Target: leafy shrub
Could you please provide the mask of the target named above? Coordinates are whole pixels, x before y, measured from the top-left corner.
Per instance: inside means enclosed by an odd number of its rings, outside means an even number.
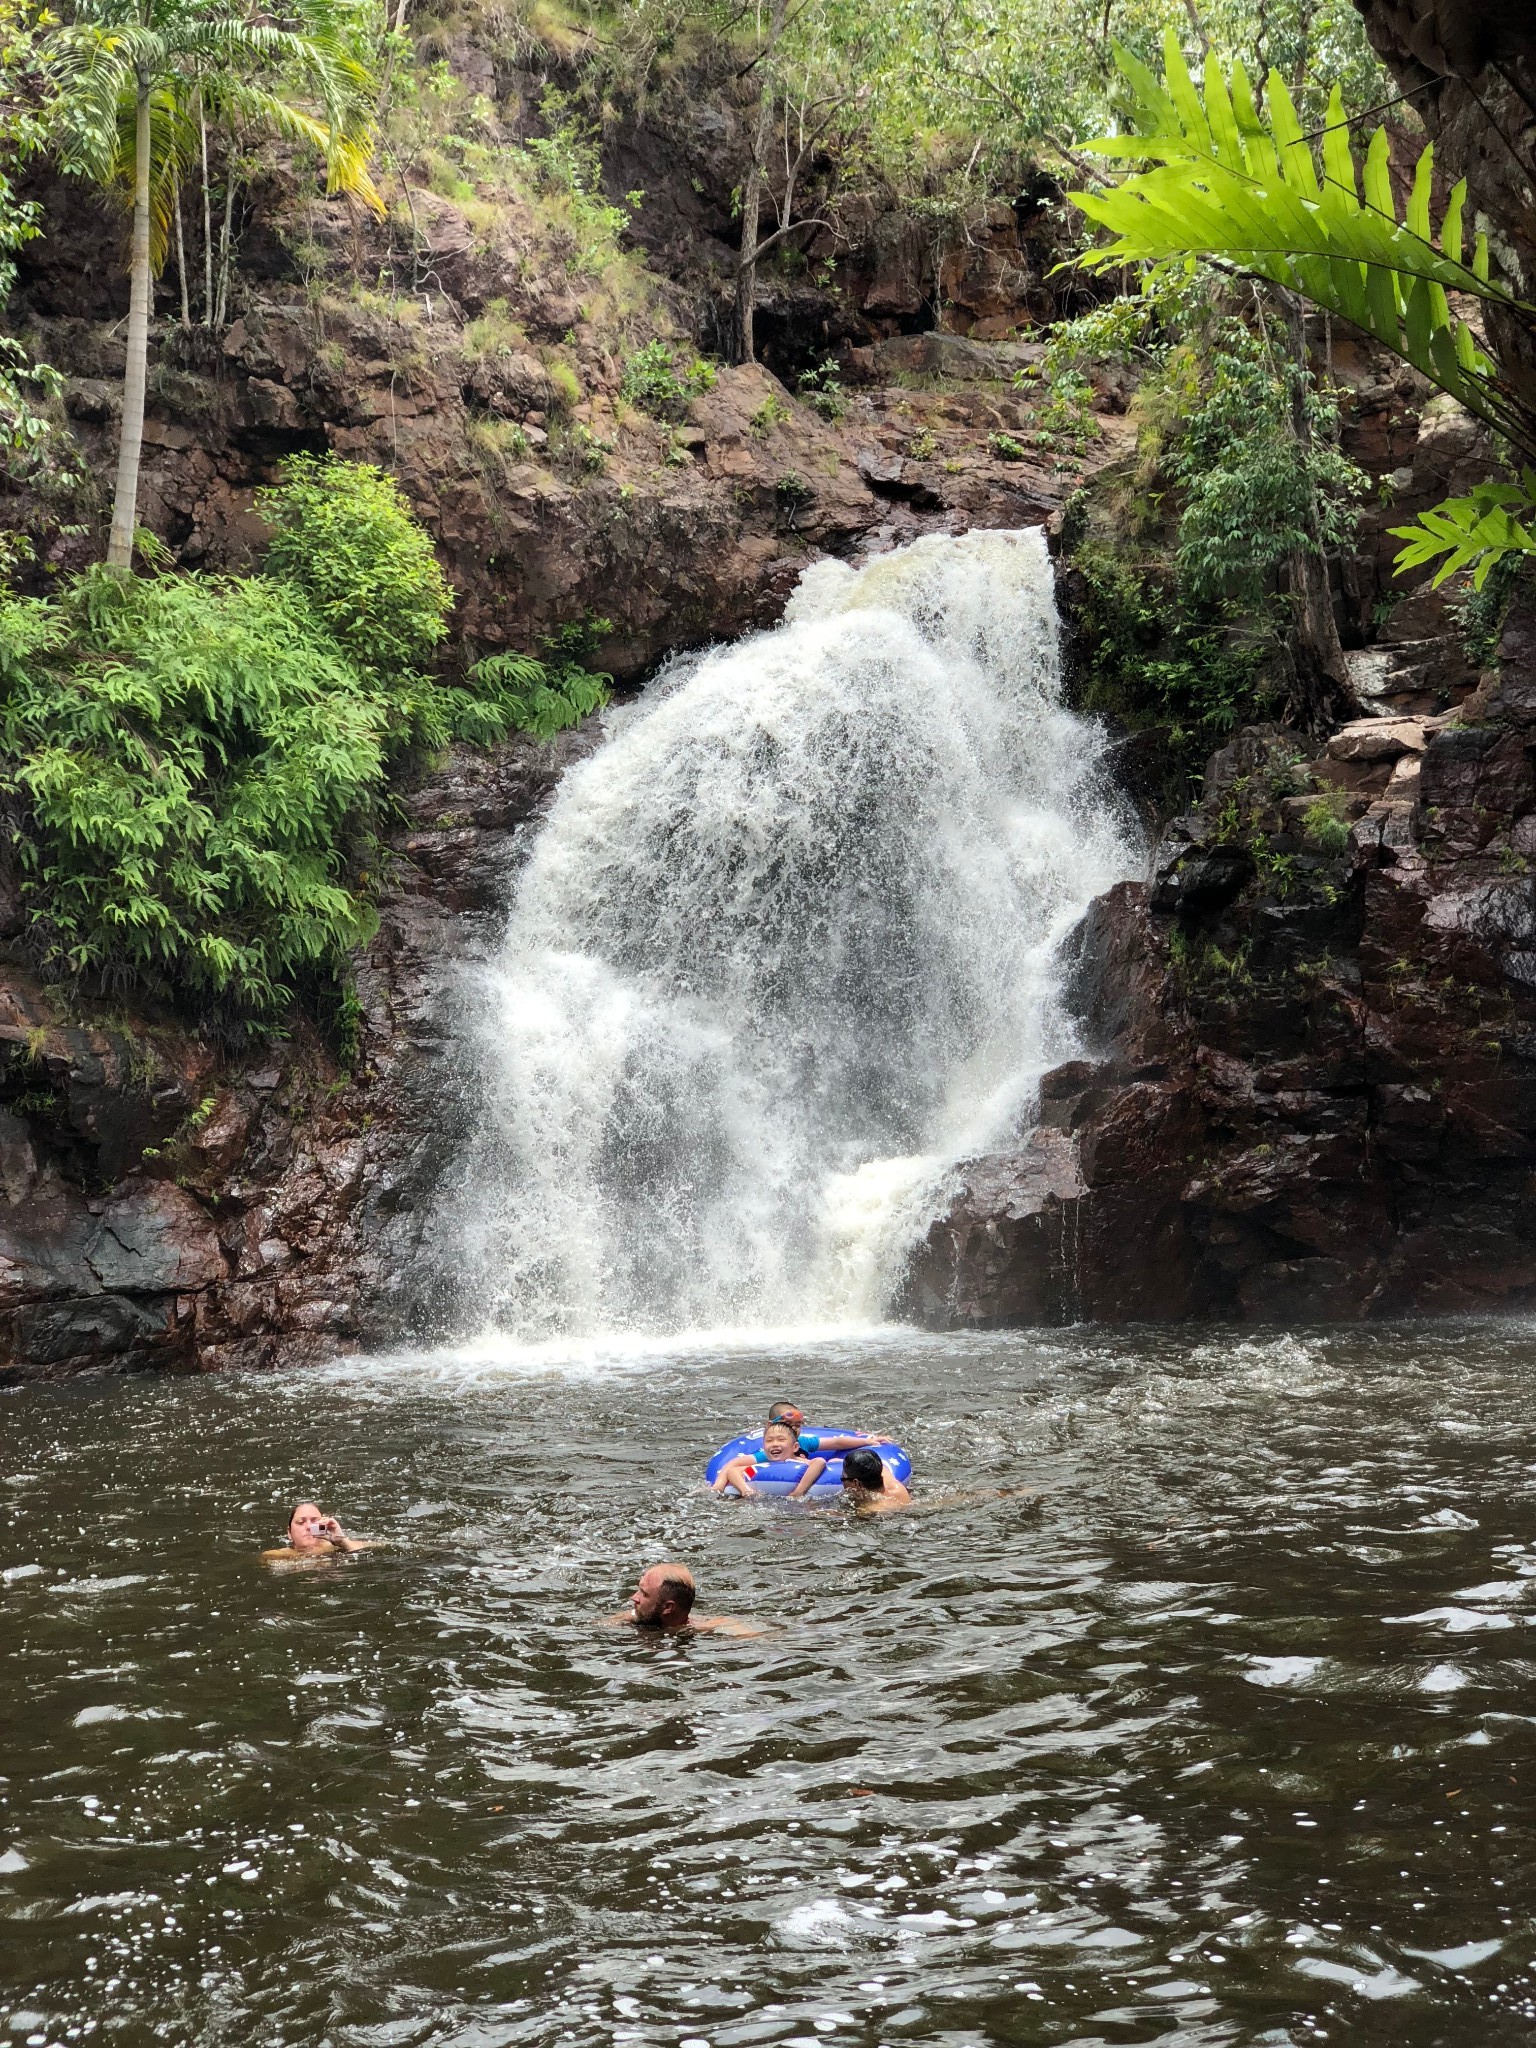
[[[281,465],[279,487],[258,493],[257,508],[275,530],[265,558],[268,571],[302,588],[319,618],[359,666],[386,676],[409,673],[444,639],[452,592],[427,535],[414,518],[397,484],[379,468],[327,456],[295,455]]]
[[[1027,448],[1014,436],[1005,432],[994,432],[988,436],[988,447],[991,453],[1000,460],[1009,461],[1018,461],[1027,459]]]
[[[210,995],[258,1016],[275,1013],[305,970],[332,971],[346,951],[372,934],[375,914],[347,873],[347,846],[365,835],[391,750],[408,736],[401,705],[349,660],[300,588],[264,579],[119,578],[92,571],[55,602],[16,600],[0,606],[7,697],[0,718],[9,793],[22,809],[18,843],[37,950],[54,972],[97,973],[107,982]]]
[[[493,743],[515,730],[548,740],[606,703],[612,678],[585,665],[597,643],[612,629],[608,619],[593,619],[566,626],[542,643],[543,658],[510,653],[488,657],[475,665],[469,673],[470,690],[453,692],[455,726],[460,737],[478,743]]]
[[[620,393],[626,401],[659,420],[680,422],[693,398],[715,386],[716,368],[695,355],[680,368],[671,347],[659,338],[645,345],[626,361]]]
[[[1276,366],[1262,341],[1235,319],[1223,322],[1205,362],[1198,396],[1181,425],[1166,469],[1184,493],[1177,552],[1181,577],[1195,596],[1261,603],[1273,573],[1290,554],[1314,550],[1313,517],[1324,548],[1350,540],[1358,522],[1357,502],[1366,488],[1366,477],[1334,444],[1337,404],[1294,365]],[[1306,446],[1297,442],[1292,410],[1299,401],[1310,428]]]
[[[828,357],[818,365],[801,373],[798,381],[800,394],[825,420],[834,424],[842,418],[846,410],[846,400],[840,377],[840,367],[835,358]]]
[[[925,428],[914,434],[907,444],[906,453],[911,460],[926,461],[932,459],[937,450],[937,441],[933,432]]]
[[[626,194],[624,206],[609,202],[602,191],[600,132],[578,112],[570,95],[548,86],[541,95],[540,112],[550,131],[545,137],[530,139],[519,152],[543,194],[563,200],[576,245],[569,268],[593,276],[601,275],[619,256],[619,239],[645,196],[639,189]]]
[[[1126,560],[1120,550],[1095,540],[1069,540],[1071,558],[1080,575],[1075,608],[1079,696],[1085,707],[1131,729],[1160,729],[1164,788],[1151,793],[1175,802],[1209,753],[1240,725],[1260,720],[1272,710],[1263,643],[1235,634],[1218,608],[1192,601],[1174,573]]]

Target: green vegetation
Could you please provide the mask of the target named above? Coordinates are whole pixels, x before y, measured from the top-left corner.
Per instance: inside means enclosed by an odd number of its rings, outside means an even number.
[[[1167,476],[1181,489],[1182,507],[1178,524],[1177,563],[1183,586],[1197,600],[1233,599],[1252,608],[1263,604],[1277,570],[1296,554],[1333,550],[1353,538],[1367,479],[1337,448],[1338,410],[1333,394],[1320,391],[1299,364],[1275,361],[1267,333],[1257,334],[1239,320],[1217,321],[1196,363],[1185,355],[1170,370],[1191,377],[1191,402],[1166,461]],[[1306,420],[1304,435],[1296,432],[1298,410]]]
[[[302,454],[284,463],[280,488],[258,494],[257,506],[274,531],[266,555],[270,572],[297,585],[308,596],[316,614],[360,669],[386,676],[405,675],[427,659],[446,634],[452,594],[427,535],[414,518],[397,484],[380,469]]]
[[[1334,799],[1323,794],[1307,806],[1302,822],[1305,834],[1324,854],[1335,855],[1342,853],[1347,847],[1349,838],[1349,825],[1341,815]]]
[[[46,970],[186,999],[229,1021],[276,1019],[299,986],[331,982],[374,926],[375,836],[391,765],[414,747],[561,730],[604,701],[607,681],[582,663],[607,621],[567,629],[537,662],[514,656],[480,664],[462,689],[433,684],[422,670],[445,634],[451,591],[396,485],[379,470],[299,456],[260,502],[273,530],[266,575],[236,578],[86,572],[54,599],[0,598],[0,774],[13,805],[33,944]]]
[[[839,364],[835,358],[829,358],[801,373],[798,382],[800,395],[828,424],[834,424],[842,418],[846,410],[846,401],[841,381]]]
[[[640,348],[626,362],[621,389],[621,398],[659,420],[680,423],[693,399],[716,384],[716,368],[691,352],[684,352],[680,365],[676,349],[658,338]]]
[[[1,731],[11,792],[26,806],[19,841],[39,957],[52,970],[225,999],[233,1009],[271,1016],[305,970],[332,970],[347,949],[370,936],[373,914],[348,874],[381,787],[389,753],[408,736],[399,704],[355,669],[296,588],[263,579],[119,579],[95,570],[55,601],[13,600],[0,609],[6,692]]]
[[[749,428],[756,439],[766,440],[775,428],[787,422],[792,416],[789,406],[775,394],[771,394],[750,416]]]
[[[1406,543],[1397,560],[1400,571],[1438,562],[1435,583],[1468,566],[1480,582],[1507,555],[1536,552],[1536,410],[1450,301],[1448,293],[1497,308],[1521,328],[1536,324],[1536,307],[1491,278],[1487,234],[1477,231],[1468,260],[1464,247],[1464,180],[1451,188],[1436,236],[1431,219],[1432,147],[1422,150],[1400,221],[1390,174],[1388,133],[1378,126],[1362,162],[1357,164],[1341,92],[1334,86],[1320,133],[1320,163],[1282,76],[1271,69],[1266,86],[1267,118],[1261,114],[1242,63],[1233,66],[1230,89],[1214,54],[1206,59],[1202,99],[1171,29],[1164,44],[1165,85],[1126,48],[1115,53],[1134,100],[1132,130],[1087,145],[1103,154],[1156,165],[1128,173],[1108,192],[1077,191],[1073,203],[1115,237],[1081,259],[1090,267],[1206,256],[1219,258],[1349,320],[1457,400],[1526,462],[1516,480],[1486,482],[1393,531]]]
[[[317,148],[326,161],[329,190],[351,192],[382,213],[369,171],[373,142],[374,79],[356,48],[355,22],[326,0],[312,0],[299,29],[252,22],[226,6],[202,6],[195,0],[82,0],[68,20],[50,27],[42,48],[57,99],[49,118],[49,140],[63,168],[90,180],[110,194],[131,193],[130,288],[122,421],[107,565],[126,572],[134,550],[153,276],[162,268],[175,227],[186,319],[187,278],[180,196],[182,182],[200,156],[204,188],[205,254],[211,262],[207,175],[209,126],[265,132]],[[227,296],[228,222],[235,186],[227,177],[223,297],[208,291],[207,323],[220,325]],[[308,112],[305,100],[322,107],[321,119]]]
[[[1160,764],[1149,773],[1158,799],[1178,803],[1213,749],[1224,743],[1238,726],[1274,714],[1278,697],[1267,647],[1260,636],[1230,623],[1220,606],[1194,601],[1167,562],[1128,551],[1122,539],[1082,538],[1079,509],[1076,533],[1069,528],[1074,566],[1080,574],[1074,621],[1079,652],[1079,697],[1085,709],[1114,717],[1122,726],[1158,732]]]
[[[512,654],[487,657],[470,670],[471,692],[457,715],[460,736],[486,744],[517,730],[548,740],[607,702],[611,678],[586,666],[596,647],[613,628],[605,617],[574,623],[543,643],[542,658]]]
[[[1088,587],[1085,636],[1089,700],[1130,723],[1162,727],[1173,773],[1186,775],[1240,723],[1281,711],[1287,700],[1306,717],[1315,699],[1297,614],[1308,568],[1326,582],[1326,555],[1353,537],[1365,478],[1338,450],[1338,402],[1284,352],[1259,299],[1239,297],[1217,273],[1150,277],[1146,287],[1055,329],[1042,369],[1043,377],[1082,376],[1091,363],[1133,364],[1141,380],[1130,411],[1136,430],[1135,456],[1104,472],[1076,503],[1064,540]]]

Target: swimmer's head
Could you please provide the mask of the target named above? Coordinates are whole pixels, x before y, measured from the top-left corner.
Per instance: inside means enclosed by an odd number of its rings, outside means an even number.
[[[806,1417],[803,1411],[795,1404],[788,1401],[781,1401],[773,1403],[768,1412],[768,1421],[785,1421],[797,1430],[805,1424]]]
[[[687,1567],[677,1563],[665,1563],[649,1567],[641,1576],[631,1600],[632,1615],[639,1626],[653,1628],[680,1627],[686,1623],[696,1596],[696,1583]]]
[[[794,1458],[799,1452],[799,1441],[797,1428],[787,1421],[770,1421],[763,1427],[764,1456],[771,1460],[785,1460]]]
[[[858,1488],[880,1493],[885,1487],[885,1468],[877,1452],[867,1448],[858,1448],[845,1453],[842,1468],[842,1483],[845,1488]]]
[[[289,1518],[287,1532],[290,1543],[299,1548],[315,1546],[324,1540],[322,1530],[329,1520],[314,1501],[301,1500],[295,1504]]]

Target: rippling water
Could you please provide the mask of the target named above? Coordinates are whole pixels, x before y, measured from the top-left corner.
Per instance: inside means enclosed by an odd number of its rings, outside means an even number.
[[[80,1385],[4,1397],[0,1737],[0,2019],[16,2042],[407,2044],[841,2042],[1506,2044],[1529,2039],[1535,2011],[1530,1799],[1536,1687],[1536,1338],[1517,1325],[1292,1336],[1062,1332],[946,1340],[896,1332],[858,1342],[383,1363],[300,1377]],[[789,1392],[825,1418],[896,1426],[928,1491],[1004,1477],[1046,1488],[1043,1514],[1007,1502],[881,1524],[710,1500],[695,1489],[702,1452]],[[647,1641],[593,1625],[626,1597],[639,1566],[670,1553],[694,1563],[707,1606],[772,1622],[768,1638]],[[278,1579],[252,1561],[308,1491],[392,1548],[343,1568]]]

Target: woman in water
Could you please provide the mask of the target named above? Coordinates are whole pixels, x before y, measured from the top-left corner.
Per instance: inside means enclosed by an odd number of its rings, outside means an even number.
[[[287,1541],[284,1546],[262,1551],[260,1560],[270,1565],[284,1567],[314,1564],[376,1547],[372,1541],[348,1537],[334,1517],[326,1516],[315,1502],[300,1500],[292,1509],[287,1528]]]

